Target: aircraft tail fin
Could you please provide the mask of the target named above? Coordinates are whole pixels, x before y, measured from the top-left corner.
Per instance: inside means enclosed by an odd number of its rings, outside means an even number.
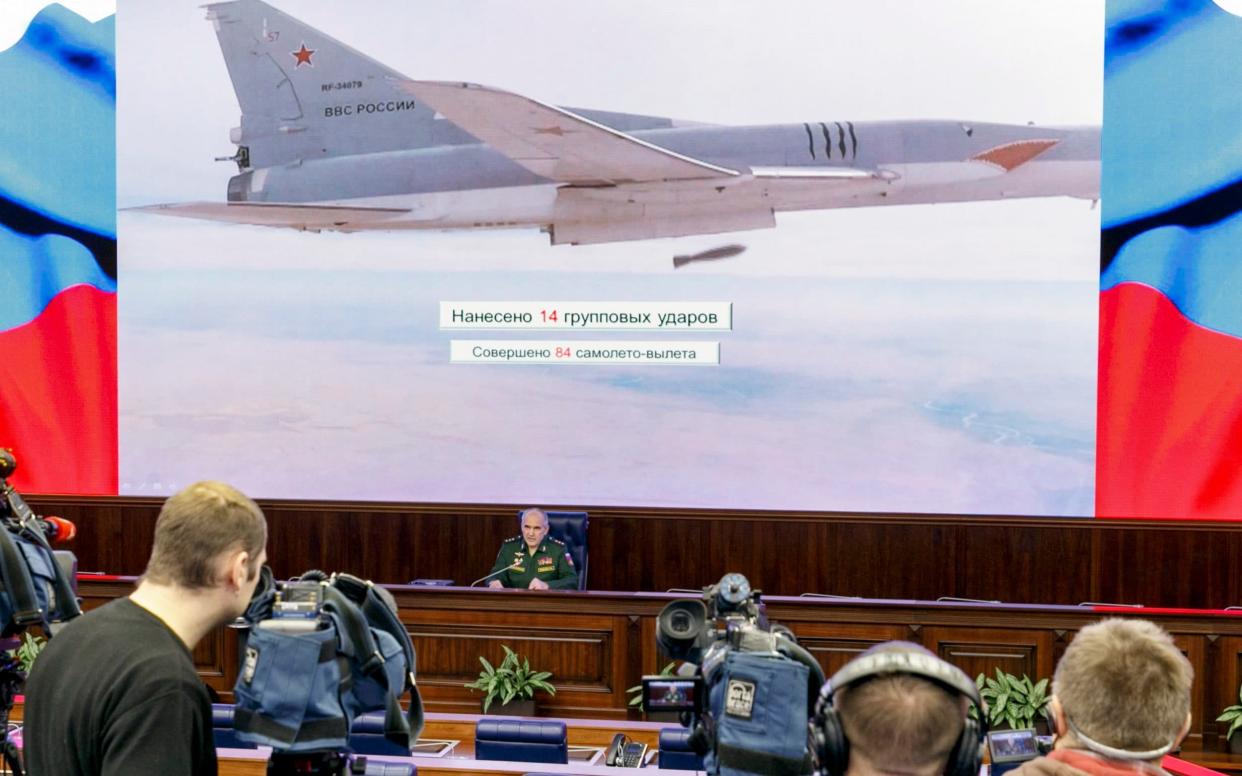
[[[235,158],[243,169],[277,165],[308,159],[430,146],[441,122],[434,120],[434,111],[395,86],[406,78],[396,71],[260,0],[236,0],[207,5],[207,17],[213,24],[242,113],[241,124],[229,138],[240,147]]]

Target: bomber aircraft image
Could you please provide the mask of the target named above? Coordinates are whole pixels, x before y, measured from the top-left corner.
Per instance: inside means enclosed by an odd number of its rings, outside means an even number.
[[[554,244],[588,244],[771,228],[782,211],[1064,196],[1098,200],[1100,173],[1100,128],[997,124],[955,120],[859,121],[837,119],[790,124],[728,126],[601,110],[557,107],[498,88],[473,83],[413,80],[259,0],[238,0],[207,5],[241,111],[241,124],[230,133],[239,172],[228,182],[227,201],[156,205],[138,209],[161,214],[305,230],[359,231],[425,229],[540,228]]]

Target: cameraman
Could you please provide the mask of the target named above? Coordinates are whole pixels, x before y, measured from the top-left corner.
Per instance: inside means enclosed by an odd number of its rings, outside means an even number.
[[[38,659],[26,684],[24,743],[28,772],[33,776],[69,776],[143,774],[166,776],[198,776],[217,773],[209,697],[195,670],[191,651],[208,632],[240,615],[247,607],[266,556],[267,525],[259,506],[235,489],[220,482],[199,482],[167,499],[156,522],[153,553],[135,591],[70,622],[54,636]]]

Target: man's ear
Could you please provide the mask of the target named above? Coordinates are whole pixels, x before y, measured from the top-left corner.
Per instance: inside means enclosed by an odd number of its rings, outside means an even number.
[[[1062,737],[1066,735],[1067,729],[1064,710],[1058,698],[1054,695],[1050,699],[1048,703],[1048,709],[1050,713],[1050,724],[1053,732],[1056,737]]]
[[[227,582],[231,590],[240,590],[250,577],[250,565],[251,557],[249,551],[238,549],[229,554],[227,569]]]
[[[1175,739],[1173,745],[1174,750],[1180,746],[1180,745],[1188,735],[1191,727],[1192,719],[1192,713],[1188,711],[1186,719],[1181,729]]]

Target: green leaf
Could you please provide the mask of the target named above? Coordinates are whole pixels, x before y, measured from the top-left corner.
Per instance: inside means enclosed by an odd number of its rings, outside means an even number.
[[[483,709],[486,714],[492,702],[497,700],[507,704],[515,698],[533,698],[537,689],[555,695],[555,687],[548,681],[552,676],[552,672],[542,671],[532,671],[528,657],[524,658],[506,645],[502,645],[505,655],[499,666],[494,666],[483,657],[478,657],[483,668],[477,679],[464,685],[468,689],[484,691]],[[641,692],[641,685],[630,690]]]

